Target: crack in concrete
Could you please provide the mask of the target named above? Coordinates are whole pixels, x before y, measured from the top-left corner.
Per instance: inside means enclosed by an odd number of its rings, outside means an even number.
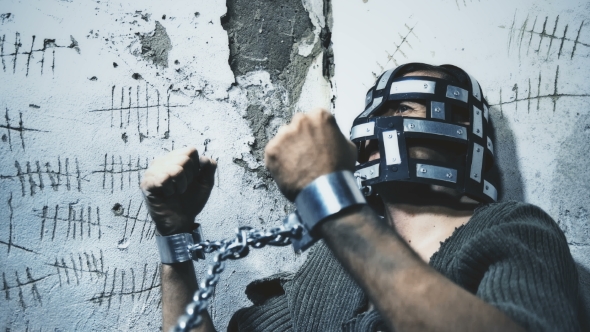
[[[263,166],[264,148],[282,124],[288,123],[295,112],[309,69],[315,57],[323,51],[323,74],[329,82],[334,73],[333,54],[331,47],[331,5],[329,1],[324,1],[323,15],[327,18],[323,27],[315,27],[301,0],[283,0],[280,4],[266,0],[226,0],[227,12],[221,19],[222,26],[228,33],[230,54],[228,62],[238,82],[238,87],[246,92],[248,103],[244,117],[252,131],[255,140],[250,146],[250,153],[259,166],[254,167],[243,158],[235,158],[234,163],[253,173],[268,186],[272,180],[269,173]],[[239,84],[253,72],[267,72],[270,76],[270,82],[251,82],[248,78],[249,84]],[[300,47],[308,49],[311,47],[311,52],[300,52]],[[268,88],[269,84],[275,87]]]

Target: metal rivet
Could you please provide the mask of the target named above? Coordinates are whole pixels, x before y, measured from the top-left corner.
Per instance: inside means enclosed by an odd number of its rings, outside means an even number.
[[[485,186],[485,189],[488,190],[489,190],[489,186]]]
[[[428,88],[428,84],[424,84],[424,88],[427,89]]]
[[[457,130],[457,134],[461,135],[463,133],[462,130]]]
[[[478,129],[476,129],[476,133],[480,133],[480,130]]]
[[[424,168],[422,168],[421,167],[420,172],[425,173],[428,171]]]
[[[453,96],[459,96],[459,92],[457,91],[456,90],[453,94],[455,95]]]
[[[370,129],[368,128],[367,127],[366,132],[370,132]]]
[[[435,112],[438,112],[436,113],[440,112],[440,108],[438,107],[436,107],[435,110]]]
[[[491,143],[489,141],[487,145],[489,146],[487,147],[491,147]]]
[[[472,175],[476,178],[479,176],[477,175],[479,174],[475,173]]]
[[[474,95],[475,97],[479,97],[479,93],[475,93]]]
[[[476,111],[476,115],[479,115],[481,113],[478,111]]]
[[[392,138],[393,137],[391,133],[390,135],[389,133],[388,138]]]
[[[477,147],[476,152],[480,152],[480,148],[478,148]]]
[[[415,126],[414,124],[409,124],[409,128],[413,129]]]
[[[452,179],[452,174],[450,173],[448,173],[447,172],[446,177],[450,179],[451,177]]]
[[[395,157],[392,157],[391,159],[394,163],[397,159]]]
[[[370,174],[373,174],[374,172],[374,170],[370,170]]]

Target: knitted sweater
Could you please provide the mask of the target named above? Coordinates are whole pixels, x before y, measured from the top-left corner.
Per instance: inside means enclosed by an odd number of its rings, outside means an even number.
[[[564,235],[555,222],[537,206],[514,202],[506,202],[487,205],[478,208],[468,223],[456,230],[430,259],[430,266],[461,287],[502,311],[530,331],[578,331],[578,275]],[[314,246],[303,266],[294,274],[284,273],[250,283],[245,292],[255,305],[235,312],[227,331],[383,331],[387,329],[377,311],[366,311],[369,302],[363,292],[336,260],[326,245],[321,242]]]

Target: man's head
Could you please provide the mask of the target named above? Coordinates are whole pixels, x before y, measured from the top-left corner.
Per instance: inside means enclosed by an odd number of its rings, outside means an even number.
[[[367,189],[373,187],[383,196],[392,194],[392,187],[398,196],[402,190],[404,195],[432,193],[436,199],[445,198],[457,200],[465,196],[481,202],[496,201],[496,177],[490,172],[493,167],[493,150],[487,103],[483,97],[478,82],[460,68],[448,65],[440,66],[412,63],[385,72],[368,92],[364,112],[356,118],[351,131],[351,140],[357,144],[359,155],[357,170],[360,184]],[[397,182],[393,187],[390,182]]]

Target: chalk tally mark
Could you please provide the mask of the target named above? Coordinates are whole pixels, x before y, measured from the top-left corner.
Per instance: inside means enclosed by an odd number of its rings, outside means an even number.
[[[124,190],[125,188],[136,189],[141,181],[141,175],[144,170],[148,168],[149,164],[149,159],[147,158],[143,159],[138,156],[136,159],[129,156],[125,159],[121,156],[117,156],[106,154],[104,156],[104,163],[100,165],[101,169],[93,171],[92,174],[103,174],[103,179],[102,183],[103,189],[110,189],[112,194],[115,190]]]
[[[7,276],[6,272],[2,272],[2,282],[5,302],[17,300],[23,310],[36,303],[43,305],[43,303],[41,295],[38,289],[37,284],[54,275],[55,274],[50,274],[40,277],[34,277],[31,268],[27,267],[25,273],[26,276],[24,280],[21,272],[20,276],[17,270],[11,280],[10,276]],[[24,296],[28,293],[28,296]]]
[[[136,131],[140,142],[149,137],[157,137],[167,139],[170,135],[170,115],[171,109],[188,106],[181,104],[170,104],[170,89],[164,94],[160,93],[159,89],[155,88],[146,82],[145,85],[129,86],[124,86],[120,87],[115,85],[111,87],[110,107],[106,108],[92,110],[89,112],[106,112],[110,114],[110,127],[130,131],[125,133],[123,140],[126,142],[128,135]]]
[[[558,59],[562,58],[572,60],[575,55],[584,56],[589,56],[590,47],[589,43],[582,42],[581,38],[584,32],[585,20],[578,22],[563,22],[558,14],[554,19],[548,16],[542,17],[537,16],[533,19],[528,16],[521,23],[517,22],[517,15],[515,14],[509,31],[508,46],[508,55],[517,50],[519,58],[522,55],[529,55],[531,51],[548,60],[553,56]]]
[[[12,152],[13,148],[13,134],[17,135],[17,136],[20,141],[22,149],[25,150],[25,145],[24,132],[47,132],[47,131],[25,127],[23,121],[23,117],[22,112],[19,112],[19,116],[18,119],[14,119],[10,114],[8,108],[6,108],[4,118],[4,124],[0,124],[0,128],[4,129],[5,133],[1,137],[2,142],[8,143],[9,147]]]
[[[126,208],[118,203],[111,209],[117,219],[124,219],[125,224],[122,236],[119,242],[119,248],[122,249],[126,248],[129,240],[133,235],[135,233],[139,232],[139,244],[144,240],[149,240],[153,238],[156,230],[147,210],[144,206],[143,199],[140,203],[137,208],[132,207],[132,202],[130,199]]]
[[[499,106],[502,115],[503,113],[505,105],[514,104],[514,110],[517,111],[519,102],[527,101],[527,113],[531,113],[531,110],[540,111],[540,101],[544,99],[550,100],[552,103],[552,109],[554,114],[556,110],[557,101],[563,98],[586,98],[590,97],[590,94],[581,93],[577,94],[567,93],[560,93],[558,89],[559,83],[559,66],[557,66],[554,77],[550,80],[552,88],[551,92],[541,93],[543,79],[541,71],[538,77],[533,79],[529,78],[527,84],[528,87],[526,96],[519,96],[519,88],[516,83],[512,89],[514,96],[508,101],[502,101],[502,89],[500,89],[499,98],[499,102],[491,105],[492,106]],[[536,90],[536,94],[532,93],[535,88]]]
[[[0,239],[0,244],[6,246],[7,250],[7,254],[9,254],[13,248],[19,250],[31,253],[40,254],[33,250],[22,245],[16,244],[14,241],[14,209],[12,204],[13,196],[11,192],[6,203],[7,203],[8,217],[8,232],[7,230],[8,237],[5,241]]]
[[[12,180],[16,179],[20,180],[22,196],[28,195],[33,196],[39,191],[43,191],[48,185],[53,191],[57,191],[65,186],[67,191],[75,190],[81,193],[82,189],[82,181],[89,181],[82,177],[77,157],[72,162],[69,158],[65,158],[65,162],[62,162],[61,157],[58,157],[56,171],[54,162],[53,166],[50,162],[43,163],[38,161],[22,163],[15,161],[14,165],[16,174],[6,174],[0,175],[0,180]]]
[[[70,35],[70,44],[66,46],[57,44],[56,39],[46,38],[40,42],[34,34],[30,39],[30,47],[27,42],[22,40],[20,32],[15,32],[13,41],[10,41],[11,36],[4,34],[0,36],[0,57],[2,65],[2,72],[16,74],[17,66],[25,66],[25,76],[29,76],[32,65],[38,64],[40,76],[47,70],[45,67],[49,66],[53,75],[55,72],[56,50],[65,50],[72,49],[80,54],[80,49],[76,40]]]
[[[377,62],[378,69],[375,71],[373,71],[373,75],[376,80],[381,73],[387,69],[391,67],[397,67],[400,55],[405,59],[408,59],[408,57],[404,51],[412,50],[414,48],[410,42],[412,39],[420,41],[419,40],[418,36],[415,34],[414,29],[416,25],[410,27],[408,24],[404,24],[405,32],[398,32],[398,41],[393,41],[395,48],[392,50],[386,50],[386,59],[383,63]]]
[[[71,254],[69,256],[60,258],[56,257],[54,261],[50,263],[45,263],[46,265],[54,267],[59,278],[59,286],[61,287],[66,284],[69,285],[80,285],[81,280],[83,283],[85,276],[90,277],[90,281],[98,280],[106,275],[104,267],[104,259],[102,249],[99,255],[91,252],[78,253],[77,255]]]
[[[134,268],[126,269],[118,269],[116,268],[112,271],[106,270],[104,277],[102,291],[96,294],[87,301],[100,305],[98,306],[107,305],[107,310],[110,309],[112,301],[116,301],[120,304],[125,300],[130,300],[131,302],[142,301],[147,305],[150,300],[155,301],[159,301],[160,284],[159,281],[160,267],[158,263],[153,269],[149,269],[147,262],[143,268],[143,272],[136,272]],[[152,295],[153,290],[156,294]]]
[[[73,202],[65,206],[61,205],[49,206],[45,205],[40,209],[34,209],[35,216],[40,220],[39,240],[46,240],[51,241],[67,239],[77,240],[75,239],[102,239],[103,227],[101,224],[101,213],[99,207],[84,206],[78,202]]]

